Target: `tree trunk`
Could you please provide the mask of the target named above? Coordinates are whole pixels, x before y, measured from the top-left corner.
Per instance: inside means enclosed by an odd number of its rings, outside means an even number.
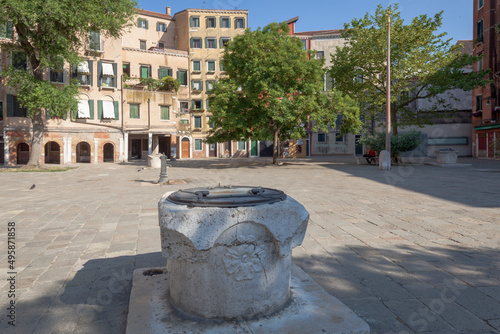
[[[278,164],[278,130],[274,130],[273,137],[273,164],[276,165]]]
[[[38,168],[42,166],[43,139],[44,133],[44,122],[42,110],[38,110],[33,113],[32,120],[33,133],[32,136],[30,152],[29,160],[27,164],[27,168]]]

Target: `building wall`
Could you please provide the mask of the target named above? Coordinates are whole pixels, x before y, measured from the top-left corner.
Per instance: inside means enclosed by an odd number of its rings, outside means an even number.
[[[473,0],[473,16],[474,56],[483,56],[482,61],[477,62],[473,67],[474,71],[480,70],[482,65],[483,70],[491,69],[492,74],[488,78],[494,82],[486,86],[474,89],[472,94],[473,112],[472,126],[473,128],[473,146],[472,150],[475,157],[484,158],[500,158],[500,153],[498,150],[498,138],[500,138],[500,79],[497,74],[500,70],[500,60],[498,55],[500,54],[500,36],[496,32],[496,28],[500,22],[499,20],[500,4],[496,1],[483,1],[483,5],[480,9],[478,0]],[[479,29],[482,24],[482,35]]]
[[[196,139],[206,139],[210,127],[210,113],[208,103],[209,92],[206,81],[215,81],[226,73],[221,68],[221,60],[224,48],[221,44],[221,38],[226,38],[232,40],[236,36],[243,33],[245,29],[236,28],[236,18],[243,18],[246,29],[248,18],[248,10],[221,10],[187,9],[174,15],[176,26],[176,47],[181,50],[189,51],[188,78],[188,88],[190,92],[189,104],[190,112],[181,114],[180,119],[189,124],[180,124],[181,133],[187,133],[192,136],[191,149],[193,158],[207,157],[210,155],[205,143],[202,150],[195,149]],[[221,18],[228,18],[230,22],[230,28],[221,28]],[[216,48],[207,48],[207,38],[215,38]],[[201,39],[201,48],[194,48],[191,42],[193,38]],[[215,28],[207,27],[207,18],[215,18]],[[199,27],[191,27],[191,21],[194,16],[199,20]],[[194,117],[201,117],[201,128],[195,126]],[[208,71],[208,61],[215,62],[215,70]],[[202,90],[194,89],[193,81],[201,82]],[[200,70],[196,70],[193,66],[194,61],[200,63]],[[216,156],[221,156],[220,144],[217,148]],[[201,108],[195,105],[195,100]]]

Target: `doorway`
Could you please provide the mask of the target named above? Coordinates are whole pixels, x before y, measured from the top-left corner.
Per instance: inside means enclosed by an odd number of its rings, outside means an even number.
[[[17,146],[17,164],[27,164],[29,160],[29,145],[26,143],[19,143]]]
[[[60,145],[56,142],[52,141],[45,143],[45,163],[48,164],[60,164]]]
[[[76,162],[79,163],[90,163],[91,153],[90,145],[86,142],[81,142],[77,144],[76,149]]]
[[[171,137],[167,136],[162,136],[160,137],[159,138],[159,145],[158,143],[159,153],[161,154],[165,154],[170,160],[171,156]]]
[[[217,144],[209,144],[209,157],[217,157]]]
[[[106,143],[103,147],[103,162],[109,162],[113,163],[114,161],[114,147],[112,143]]]
[[[355,155],[363,155],[363,145],[360,143],[361,135],[356,135],[355,138]]]
[[[183,138],[181,142],[181,158],[189,158],[190,156],[190,142],[188,138]]]
[[[131,139],[131,154],[130,158],[133,159],[141,159],[142,155],[142,139]]]
[[[256,140],[252,140],[250,143],[250,155],[253,157],[257,157],[259,153],[258,150],[258,141]]]

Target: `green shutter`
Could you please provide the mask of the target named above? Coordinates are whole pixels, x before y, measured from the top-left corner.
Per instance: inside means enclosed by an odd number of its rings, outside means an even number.
[[[159,31],[160,31],[160,22],[157,22],[156,25],[156,30]]]
[[[137,27],[140,28],[141,26],[141,20],[142,19],[138,18],[137,23]]]
[[[117,63],[112,63],[113,71],[115,75],[114,79],[113,80],[113,87],[117,88],[117,80],[118,76],[117,69]]]
[[[98,74],[97,83],[98,87],[101,87],[102,81],[102,62],[100,61],[98,61]]]
[[[232,19],[228,18],[228,28],[231,28],[231,20]]]
[[[7,104],[6,108],[7,112],[7,117],[13,117],[13,112],[14,108],[13,103],[13,95],[9,94],[7,94]]]
[[[89,106],[89,119],[94,119],[94,100],[88,100]]]
[[[193,48],[193,38],[191,38],[190,41],[190,48]]]
[[[243,28],[247,27],[246,26],[245,18],[241,19],[243,20]]]
[[[171,77],[173,77],[173,72],[171,68],[170,68],[168,69],[167,70],[167,75]]]
[[[146,29],[150,29],[149,28],[148,20],[145,20],[145,23]]]
[[[193,27],[194,22],[193,21],[193,17],[190,17],[190,27]]]
[[[192,100],[192,105],[191,109],[193,109],[194,111],[195,107],[195,100]]]
[[[103,101],[101,100],[96,101],[98,102],[98,119],[102,119],[103,113]]]
[[[115,101],[113,102],[114,106],[115,120],[119,120],[119,102],[117,101]]]
[[[0,120],[3,120],[3,103],[4,102],[0,101]],[[1,151],[0,153],[1,155]]]
[[[203,91],[203,81],[200,81],[200,90]]]
[[[93,62],[92,60],[88,60],[89,67],[90,73],[88,84],[91,86],[93,85]]]
[[[201,99],[200,104],[201,109],[203,109],[203,99],[202,101]]]

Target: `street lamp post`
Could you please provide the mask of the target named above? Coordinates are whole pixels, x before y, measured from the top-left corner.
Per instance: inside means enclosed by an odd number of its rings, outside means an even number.
[[[389,11],[388,16],[388,21],[387,44],[387,81],[386,88],[387,86],[386,97],[386,142],[385,149],[391,154],[391,59],[390,55],[391,51],[391,41],[390,37],[391,29],[391,16],[390,18],[391,13]]]

